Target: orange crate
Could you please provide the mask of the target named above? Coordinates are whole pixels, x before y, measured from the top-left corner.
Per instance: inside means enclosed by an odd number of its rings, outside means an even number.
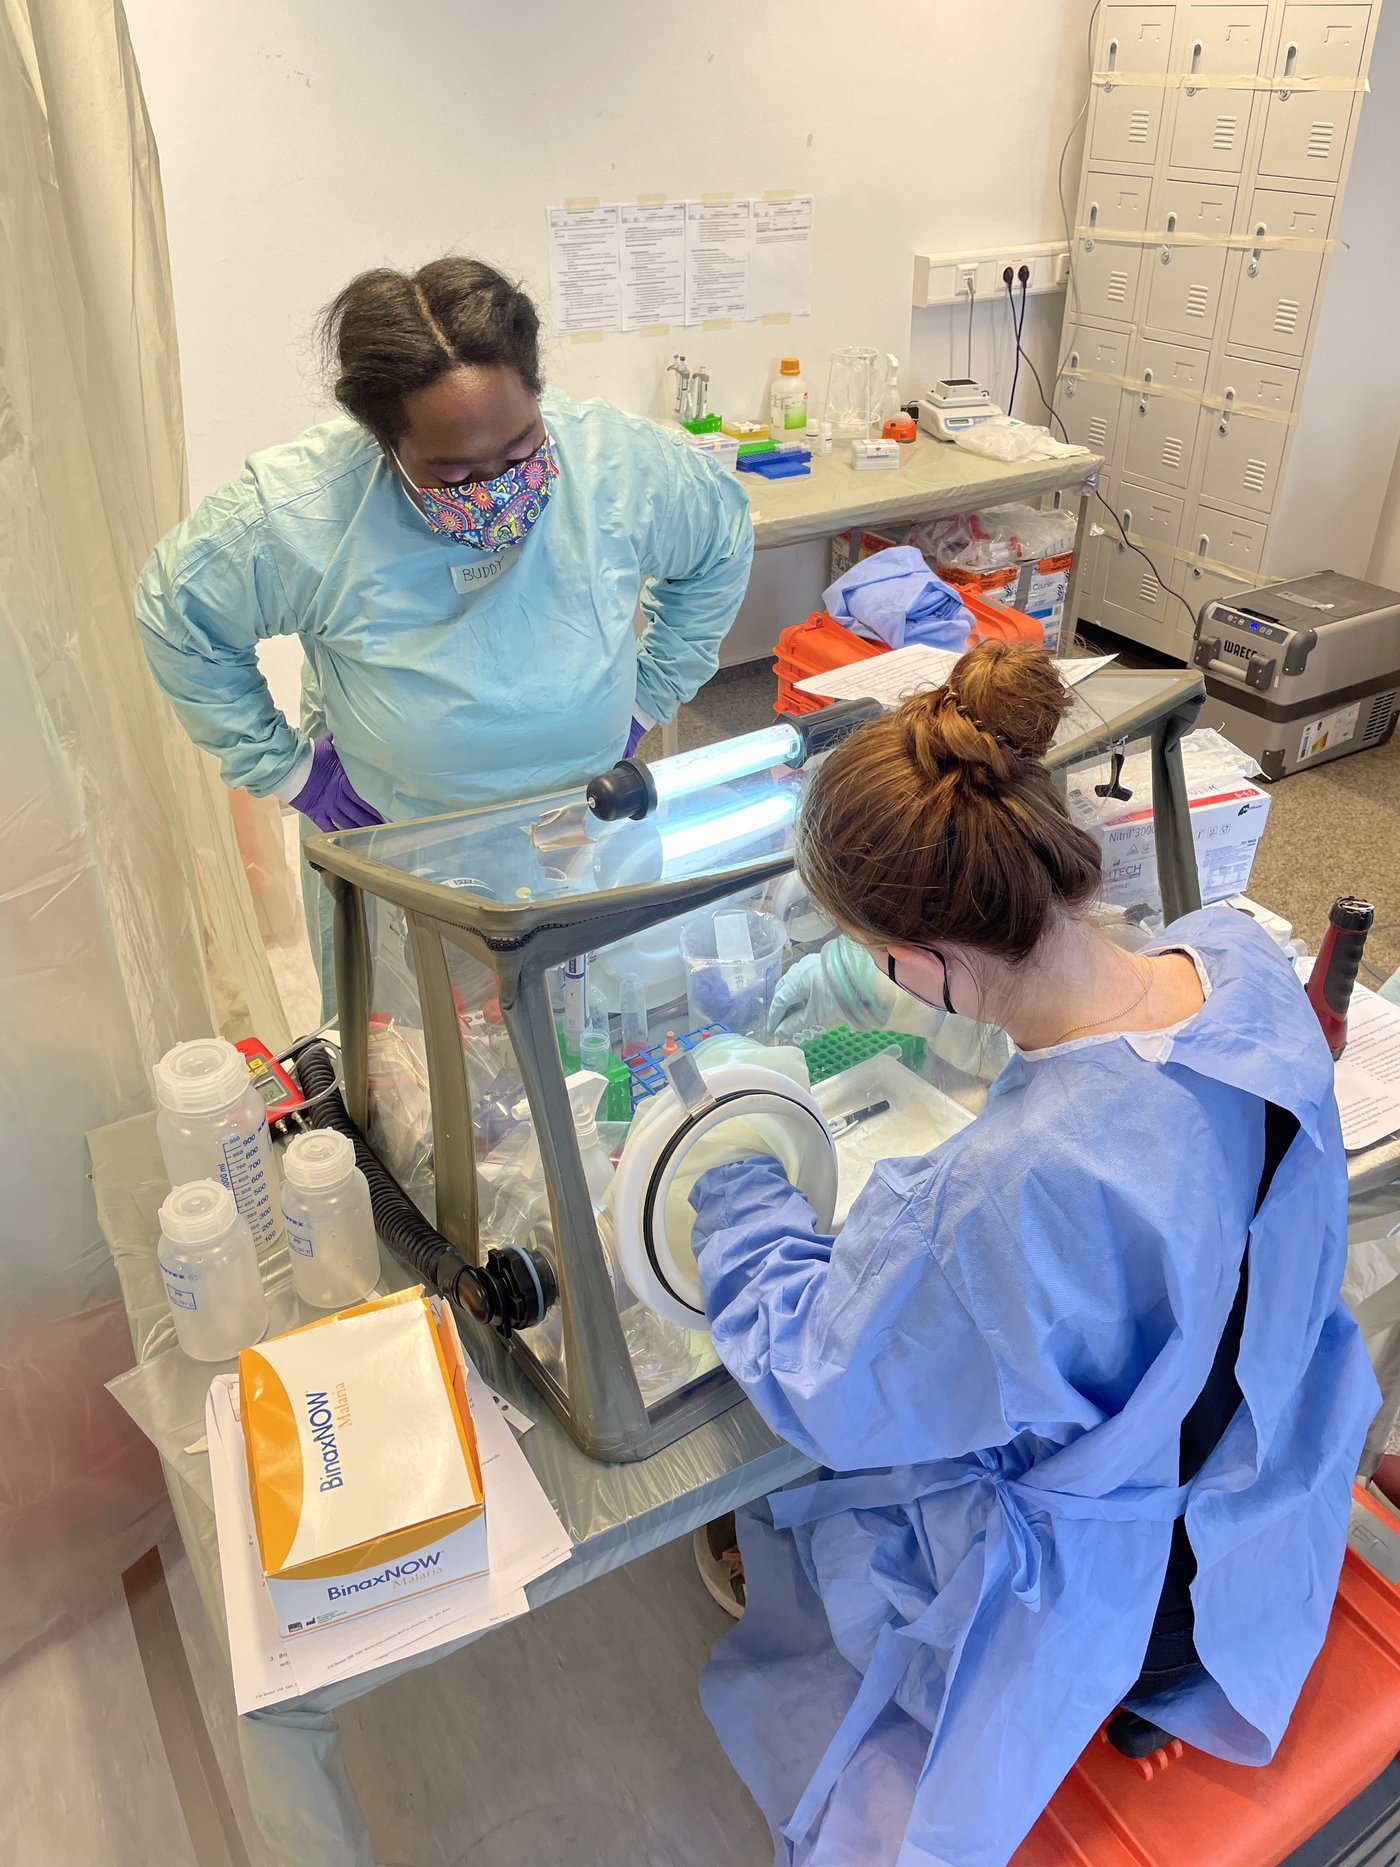
[[[775,712],[799,714],[817,710],[825,703],[818,695],[797,691],[797,681],[888,652],[885,645],[859,636],[825,612],[818,612],[780,632],[775,663],[778,687]],[[982,640],[1026,641],[1041,646],[1044,630],[1038,621],[1002,604],[988,602],[968,589],[959,593],[976,623],[968,638],[969,645]]]
[[[1327,1638],[1303,1688],[1287,1732],[1272,1763],[1260,1769],[1234,1765],[1176,1744],[1156,1758],[1132,1762],[1113,1750],[1102,1730],[1085,1750],[1012,1860],[1009,1867],[1226,1867],[1275,1867],[1374,1781],[1400,1750],[1400,1591],[1348,1547]],[[1394,1520],[1358,1485],[1353,1497],[1393,1530]]]

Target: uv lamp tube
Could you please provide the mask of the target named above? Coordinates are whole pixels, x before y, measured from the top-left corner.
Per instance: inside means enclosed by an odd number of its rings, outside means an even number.
[[[602,821],[644,818],[661,804],[780,765],[798,767],[816,753],[827,749],[881,710],[878,701],[854,698],[803,716],[783,715],[774,726],[650,763],[634,758],[620,760],[611,770],[595,776],[587,785],[586,798],[591,813]]]
[[[776,829],[791,820],[795,809],[796,798],[789,792],[778,796],[761,799],[754,803],[661,832],[662,857],[665,864],[686,860],[729,843]]]

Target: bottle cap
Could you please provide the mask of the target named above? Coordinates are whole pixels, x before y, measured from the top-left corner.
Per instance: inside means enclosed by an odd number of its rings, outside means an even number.
[[[199,1180],[186,1183],[172,1190],[159,1208],[160,1231],[173,1243],[190,1244],[208,1243],[221,1237],[239,1220],[233,1193],[219,1181]]]
[[[333,1129],[318,1129],[299,1134],[292,1140],[283,1157],[282,1166],[284,1179],[303,1191],[321,1190],[338,1185],[350,1176],[356,1165],[354,1145],[349,1137]]]
[[[153,1076],[156,1098],[165,1109],[184,1114],[206,1113],[223,1109],[239,1099],[249,1087],[249,1074],[243,1058],[234,1045],[220,1036],[180,1042],[167,1052],[154,1067]]]
[[[795,357],[783,357],[780,363],[780,375],[800,375],[800,360]]]

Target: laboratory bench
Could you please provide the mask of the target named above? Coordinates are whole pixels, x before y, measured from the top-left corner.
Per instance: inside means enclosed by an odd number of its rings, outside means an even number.
[[[776,482],[748,472],[737,475],[749,498],[756,550],[770,549],[822,539],[855,528],[874,530],[888,536],[899,529],[964,512],[1016,502],[1033,502],[1048,494],[1078,494],[1078,504],[1072,568],[1063,612],[1059,652],[1068,653],[1074,635],[1079,570],[1087,539],[1088,513],[1103,459],[1096,455],[1016,463],[995,461],[920,433],[914,442],[901,445],[899,469],[857,470],[850,465],[849,443],[834,441],[831,454],[812,456],[810,475]],[[662,751],[669,755],[679,750],[678,726],[674,720],[662,727]]]
[[[1015,502],[1031,502],[1051,493],[1076,491],[1080,494],[1079,548],[1092,486],[1105,461],[1089,453],[1068,458],[1012,463],[985,458],[953,443],[940,442],[921,433],[914,442],[901,445],[898,469],[860,470],[851,467],[847,442],[834,442],[831,454],[813,455],[810,475],[772,482],[749,472],[737,476],[748,492],[756,549],[774,548],[814,540],[858,526],[884,532],[955,514]]]

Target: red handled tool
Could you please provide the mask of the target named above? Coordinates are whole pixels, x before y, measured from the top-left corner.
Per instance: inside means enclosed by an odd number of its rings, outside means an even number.
[[[1348,1013],[1366,939],[1374,920],[1374,905],[1352,897],[1337,898],[1329,912],[1329,925],[1305,989],[1315,1011],[1334,1060],[1340,1057],[1346,1046]]]

